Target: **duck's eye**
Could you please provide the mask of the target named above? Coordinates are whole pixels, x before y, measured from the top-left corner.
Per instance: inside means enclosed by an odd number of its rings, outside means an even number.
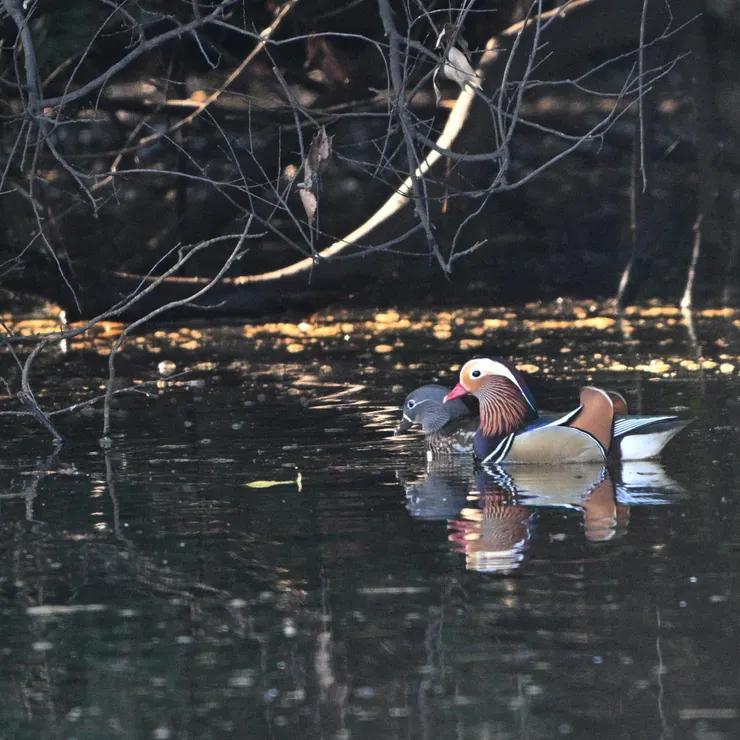
[[[408,409],[412,409],[415,407],[416,403],[414,400],[409,400],[407,403],[407,407]]]
[[[481,375],[482,374],[480,370],[473,370],[471,373],[471,377],[475,378],[479,378]]]

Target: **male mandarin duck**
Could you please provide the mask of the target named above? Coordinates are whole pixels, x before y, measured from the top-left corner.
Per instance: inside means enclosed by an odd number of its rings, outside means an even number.
[[[420,425],[424,434],[428,460],[441,456],[464,454],[470,455],[473,448],[473,440],[478,428],[478,414],[472,409],[473,404],[460,399],[444,402],[445,397],[451,389],[442,385],[428,384],[417,389],[406,397],[403,407],[403,418],[394,434],[397,435],[407,431],[414,425]]]
[[[621,415],[615,417],[615,411],[627,411],[626,404],[621,396],[593,387],[582,388],[580,395],[580,405],[572,411],[558,417],[540,415],[533,397],[522,376],[512,363],[500,358],[484,358],[468,361],[461,370],[459,383],[443,398],[446,404],[469,394],[475,395],[480,404],[480,424],[473,441],[474,454],[485,463],[505,463],[555,464],[579,462],[603,463],[610,455],[626,460],[641,460],[656,456],[670,439],[689,422],[674,415],[650,416]]]

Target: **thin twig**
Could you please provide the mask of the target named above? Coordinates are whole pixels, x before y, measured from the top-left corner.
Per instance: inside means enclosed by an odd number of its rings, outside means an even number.
[[[64,411],[69,411],[71,407],[46,414],[36,400],[32,389],[30,377],[35,361],[48,346],[83,334],[102,321],[113,318],[131,309],[134,305],[152,292],[168,277],[181,268],[196,254],[214,243],[238,236],[237,244],[215,277],[189,297],[169,303],[150,312],[122,332],[111,353],[112,358],[120,347],[125,336],[138,327],[167,310],[192,303],[217,283],[231,266],[243,253],[242,249],[245,239],[252,238],[248,233],[252,219],[250,218],[241,234],[218,237],[185,249],[180,248],[180,257],[176,263],[158,278],[150,282],[142,280],[135,290],[111,308],[79,326],[56,332],[31,337],[7,336],[2,340],[10,349],[21,369],[21,389],[17,396],[25,408],[25,412],[1,412],[0,415],[32,414],[48,429],[57,442],[61,442],[62,438],[51,423],[48,417]],[[14,353],[13,344],[36,342],[33,348],[22,364]],[[107,406],[107,420],[110,413],[110,399],[116,393],[111,385],[115,375],[111,375],[110,381],[104,398]],[[5,330],[9,335],[9,329],[3,324]]]
[[[43,95],[40,85],[35,49],[27,19],[24,13],[23,0],[2,0],[2,4],[16,25],[23,48],[27,96],[26,110],[30,119],[38,116],[42,106],[39,102]]]
[[[697,265],[700,254],[702,233],[701,228],[703,217],[701,213],[697,217],[693,228],[694,234],[694,239],[691,259],[687,274],[687,279],[684,292],[680,304],[681,309],[690,309],[693,301],[693,290]]]
[[[267,43],[284,18],[299,0],[289,0],[281,7],[272,23],[259,34],[259,42],[236,69],[232,71],[222,85],[197,106],[193,112],[171,126],[166,133],[170,134],[193,121],[198,116],[209,106],[222,95],[232,82],[238,78],[252,61],[265,47]],[[141,140],[140,146],[150,145],[165,133],[157,133]]]
[[[115,373],[115,362],[117,354],[129,334],[141,326],[167,311],[193,303],[208,292],[212,287],[219,283],[221,279],[234,263],[242,254],[242,249],[244,242],[247,238],[253,220],[250,216],[240,238],[234,248],[217,273],[210,282],[188,297],[170,302],[151,311],[141,318],[127,326],[121,333],[112,347],[108,361],[109,377],[107,385],[104,409],[103,440],[109,440],[110,430],[110,422],[111,400],[114,391]]]
[[[104,86],[109,80],[143,55],[159,47],[167,42],[181,37],[185,34],[200,27],[220,16],[228,6],[235,4],[239,0],[223,0],[211,13],[152,38],[142,43],[97,77],[74,91],[66,91],[63,95],[44,99],[39,102],[41,108],[61,106],[82,99],[90,93]],[[3,2],[13,1],[18,2],[18,0],[3,0]]]

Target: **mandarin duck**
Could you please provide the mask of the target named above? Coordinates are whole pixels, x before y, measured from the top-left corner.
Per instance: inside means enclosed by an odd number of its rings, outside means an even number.
[[[485,463],[513,463],[554,464],[580,462],[602,463],[610,457],[625,460],[642,460],[657,456],[669,440],[690,422],[674,415],[640,416],[625,414],[615,415],[615,411],[627,412],[626,403],[621,396],[593,387],[582,388],[580,395],[580,406],[563,415],[540,415],[533,397],[522,376],[513,364],[500,358],[484,358],[468,361],[461,370],[460,381],[444,398],[446,404],[472,393],[480,402],[480,423],[473,440],[474,455]]]
[[[393,434],[398,435],[407,431],[413,426],[420,425],[424,435],[428,460],[441,456],[465,454],[470,455],[473,448],[473,440],[478,428],[478,415],[472,409],[470,404],[461,399],[443,402],[450,389],[441,385],[429,384],[416,389],[406,397],[403,407],[403,419]]]

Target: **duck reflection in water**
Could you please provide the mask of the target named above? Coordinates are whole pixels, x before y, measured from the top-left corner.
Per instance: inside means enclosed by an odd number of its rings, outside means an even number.
[[[471,489],[475,486],[475,477],[473,467],[468,459],[448,458],[429,460],[425,472],[420,474],[406,470],[396,470],[396,478],[404,489],[406,497],[406,507],[413,518],[424,520],[446,520],[456,516],[468,503]]]
[[[604,542],[623,536],[627,531],[631,506],[671,503],[682,489],[666,475],[661,465],[655,462],[626,463],[613,477],[604,467],[592,465],[572,465],[548,468],[538,465],[523,465],[506,468],[495,466],[476,471],[469,463],[447,461],[430,463],[422,476],[399,478],[405,490],[407,508],[415,518],[448,520],[451,531],[449,537],[455,551],[465,554],[467,569],[493,573],[510,573],[523,566],[537,530],[537,513],[545,507],[561,507],[582,512],[585,538],[591,542]]]
[[[579,509],[583,512],[584,534],[589,541],[598,542],[609,540],[624,532],[628,519],[629,507],[617,505],[614,482],[604,467],[589,465],[566,467],[544,471],[541,466],[521,466],[514,471],[493,468],[476,473],[476,485],[480,496],[477,508],[463,508],[459,519],[451,521],[452,534],[450,538],[465,555],[467,569],[476,571],[504,573],[513,571],[523,564],[535,533],[536,512],[539,507],[563,507]]]

